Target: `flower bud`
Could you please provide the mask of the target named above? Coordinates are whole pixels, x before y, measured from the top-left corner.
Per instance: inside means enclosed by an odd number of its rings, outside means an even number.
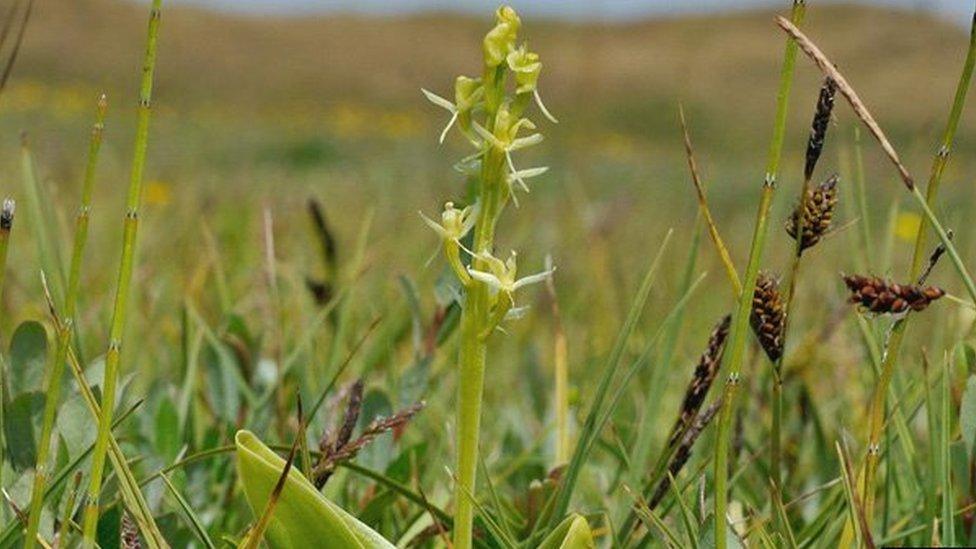
[[[474,107],[480,97],[481,85],[480,80],[464,76],[458,76],[455,81],[455,104],[458,112],[463,113],[471,111]]]
[[[505,61],[507,55],[513,48],[521,22],[515,10],[509,6],[501,6],[496,12],[496,26],[487,33],[484,39],[483,46],[485,65],[491,68],[496,67]]]

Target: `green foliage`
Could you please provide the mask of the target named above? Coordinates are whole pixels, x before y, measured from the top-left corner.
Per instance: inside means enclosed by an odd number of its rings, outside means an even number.
[[[337,547],[388,548],[394,547],[379,535],[320,494],[310,482],[293,468],[289,473],[271,519],[267,532],[268,539],[273,547],[284,549],[320,546],[324,542]],[[237,464],[240,480],[248,501],[255,513],[259,513],[266,507],[269,498],[285,467],[285,461],[266,446],[249,431],[239,431],[235,437]]]
[[[587,521],[584,517],[573,514],[568,517],[554,529],[550,533],[547,537],[540,542],[537,549],[591,549],[596,547],[590,527]]]
[[[119,547],[127,514],[148,547],[228,546],[247,541],[279,547],[447,547],[453,537],[479,548],[822,547],[976,543],[971,516],[976,430],[976,371],[972,306],[951,267],[972,255],[970,158],[939,155],[931,178],[947,181],[941,195],[927,193],[924,213],[880,183],[891,175],[870,142],[856,140],[850,111],[838,108],[821,164],[842,173],[836,222],[804,264],[786,339],[781,409],[769,397],[774,375],[746,328],[736,335],[737,398],[720,433],[706,420],[686,453],[666,443],[708,330],[740,300],[721,273],[788,267],[795,248],[782,226],[794,204],[764,190],[763,224],[750,251],[758,174],[755,155],[775,89],[772,54],[752,55],[750,67],[730,66],[738,75],[763,74],[762,80],[735,83],[687,98],[712,214],[707,240],[695,220],[696,198],[687,184],[672,93],[640,94],[643,62],[614,46],[638,39],[627,27],[601,29],[607,60],[581,40],[578,49],[561,47],[566,25],[550,22],[535,29],[504,8],[481,44],[482,66],[443,96],[427,94],[451,122],[442,148],[417,104],[349,105],[330,97],[322,108],[344,113],[339,122],[304,109],[274,130],[233,103],[200,113],[174,98],[184,76],[163,32],[158,149],[136,165],[123,235],[118,226],[127,134],[107,132],[104,185],[93,186],[80,161],[81,123],[56,112],[48,94],[4,100],[0,128],[37,124],[34,150],[0,150],[0,162],[23,168],[24,184],[12,186],[25,212],[11,236],[0,320],[2,382],[0,480],[0,549],[20,546],[29,528],[13,509],[29,514],[44,544],[73,547],[81,543],[96,440],[108,460],[88,511],[100,547]],[[926,282],[948,291],[932,308],[899,320],[862,314],[847,305],[836,271],[918,275],[917,261],[932,253],[934,226],[955,244]],[[781,195],[796,196],[806,130],[786,115],[783,97],[769,158]],[[890,104],[878,111],[909,165],[928,159],[929,140],[908,123],[915,105],[893,114]],[[962,35],[921,33],[915,38],[946,55],[925,61],[947,79],[926,81],[926,92],[948,90],[965,46]],[[427,56],[429,44],[474,25],[431,37],[424,17],[413,23],[411,62],[422,58],[446,85],[446,67],[462,66],[463,48]],[[352,446],[371,426],[419,401],[427,404],[413,419],[370,436],[319,474],[338,431],[348,426]],[[964,149],[972,138],[959,87],[942,144]],[[854,13],[811,5],[810,35],[833,54],[834,13]],[[552,95],[563,123],[546,127],[546,143],[534,131],[538,85]],[[803,119],[817,80],[799,64],[792,110]],[[726,45],[725,20],[708,21],[690,42]],[[870,450],[877,460],[872,509],[864,510],[863,464]],[[97,431],[105,387],[112,383],[117,410],[110,430]],[[600,100],[620,72],[632,81],[626,105]],[[865,60],[838,54],[839,66],[869,90],[880,82],[856,70]],[[783,474],[774,490],[770,451],[775,412]],[[549,254],[560,269],[519,279],[512,247],[521,265],[546,265]],[[85,226],[72,248],[59,226],[77,211]],[[553,394],[559,367],[557,332],[565,338],[565,393]],[[879,402],[878,448],[868,448],[872,399]],[[717,411],[724,371],[701,398]],[[554,166],[527,194],[521,180],[544,173],[521,162]],[[523,33],[544,56],[548,72],[540,81],[540,57],[516,40]],[[140,106],[137,143],[146,144],[149,112]],[[61,249],[73,251],[68,285],[61,281]],[[115,301],[119,265],[126,276],[129,300]],[[733,19],[735,31],[763,37],[744,16]],[[248,535],[261,516],[270,517],[263,541]],[[42,416],[52,418],[51,445],[42,445]],[[571,56],[587,58],[567,87]],[[726,241],[729,262],[719,262],[712,244]],[[525,291],[527,283],[552,283],[557,292]],[[43,269],[52,295],[47,304],[37,273]],[[713,468],[715,449],[725,452],[728,468]],[[348,394],[362,380],[362,401],[352,406]],[[445,205],[452,202],[423,223],[415,214]],[[127,321],[113,321],[119,307],[132,311]],[[310,232],[308,198],[317,201]],[[44,104],[23,115],[27,99]],[[723,63],[740,54],[722,47]],[[766,111],[749,110],[753,95]],[[281,475],[294,446],[292,470]],[[107,342],[124,334],[121,350]],[[425,263],[437,251],[446,261]]]

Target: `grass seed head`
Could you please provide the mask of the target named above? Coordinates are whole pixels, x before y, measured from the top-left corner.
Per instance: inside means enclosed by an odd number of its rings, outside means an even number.
[[[750,319],[750,323],[763,349],[771,361],[775,362],[782,356],[783,348],[783,335],[785,324],[785,314],[777,279],[768,272],[760,272],[757,280]]]
[[[807,181],[811,178],[822,151],[833,107],[836,90],[836,82],[828,76],[821,87],[812,123],[806,151],[806,158],[804,174]]]
[[[836,185],[839,179],[836,173],[814,188],[808,189],[801,205],[798,205],[786,223],[786,231],[792,238],[797,239],[797,227],[800,221],[799,217],[802,215],[802,234],[800,250],[802,251],[817,244],[827,232],[831,225],[834,208],[837,202],[837,192]]]
[[[925,309],[934,301],[945,295],[945,291],[938,287],[909,284],[900,284],[874,276],[850,275],[844,275],[843,279],[851,294],[849,299],[851,303],[859,305],[871,313],[882,314],[903,315],[911,311],[920,311]]]

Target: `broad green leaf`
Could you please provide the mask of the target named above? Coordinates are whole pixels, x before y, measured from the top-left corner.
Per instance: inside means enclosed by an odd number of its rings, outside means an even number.
[[[539,545],[537,549],[591,549],[595,547],[592,532],[586,519],[579,515],[573,514],[568,517],[553,530]]]
[[[20,324],[16,329],[12,337],[10,345],[10,389],[15,395],[27,391],[40,389],[44,378],[47,347],[47,334],[44,326],[35,321],[27,321]]]
[[[44,395],[40,392],[27,392],[16,396],[10,404],[5,407],[5,415],[4,428],[10,462],[15,471],[23,471],[34,466],[36,462],[37,452],[37,445],[35,435],[35,417],[39,417],[44,405]]]
[[[98,520],[97,529],[97,539],[99,547],[103,549],[117,549],[120,547],[121,533],[121,522],[122,516],[120,506],[115,506],[102,513]]]
[[[220,342],[206,347],[203,355],[207,378],[207,386],[210,398],[217,414],[223,419],[232,423],[237,417],[241,399],[236,378],[236,364],[229,352]]]
[[[272,547],[285,549],[324,546],[341,548],[392,549],[393,545],[319,493],[314,487],[296,468],[292,468],[275,508],[265,537]],[[241,429],[235,437],[239,475],[249,504],[255,513],[261,513],[285,466],[285,461],[265,445],[251,432]]]
[[[970,461],[974,456],[974,440],[976,440],[976,375],[972,375],[967,378],[966,386],[963,393],[960,408],[960,427]]]

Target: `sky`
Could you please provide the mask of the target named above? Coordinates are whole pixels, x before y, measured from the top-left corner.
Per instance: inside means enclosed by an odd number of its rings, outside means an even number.
[[[722,10],[784,6],[788,0],[508,0],[525,15],[557,17],[578,20],[598,17],[605,20],[625,20],[632,17],[674,15]],[[494,10],[499,0],[176,0],[181,2],[207,6],[223,10],[262,13],[304,14],[311,13],[349,12],[391,14],[431,11],[454,11],[478,13]],[[859,3],[928,11],[968,26],[976,0],[853,0]]]

